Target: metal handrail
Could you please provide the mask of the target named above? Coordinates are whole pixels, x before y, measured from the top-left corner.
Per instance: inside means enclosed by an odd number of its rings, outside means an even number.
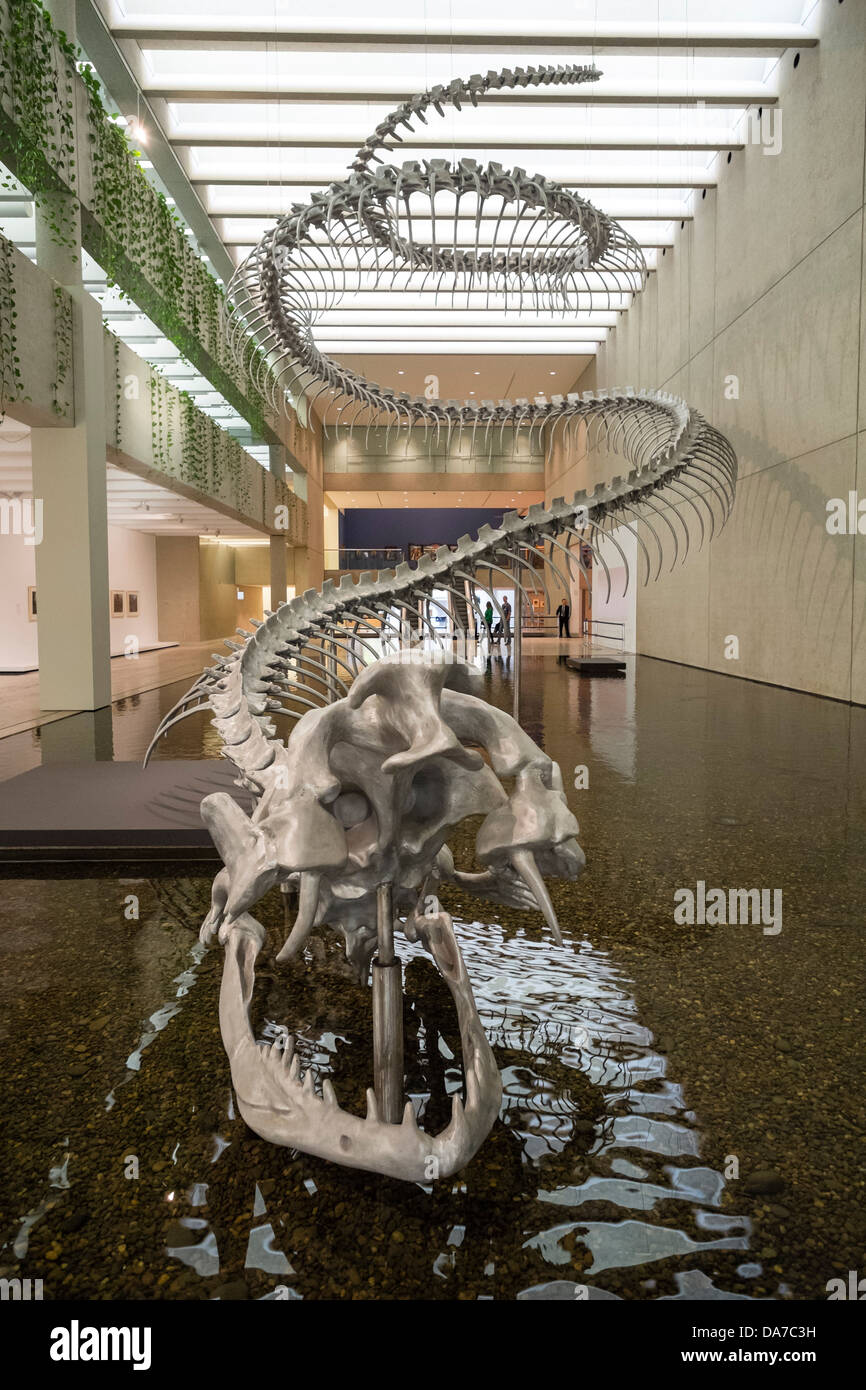
[[[582,636],[593,638],[593,626],[607,626],[621,629],[619,633],[599,634],[603,639],[625,643],[625,623],[609,620],[585,618],[582,627]]]
[[[325,568],[344,570],[367,570],[390,569],[406,560],[405,547],[344,547],[325,547]]]

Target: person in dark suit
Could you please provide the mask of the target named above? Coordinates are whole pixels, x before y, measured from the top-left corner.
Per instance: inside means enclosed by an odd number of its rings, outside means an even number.
[[[560,639],[564,636],[570,639],[570,603],[566,601],[561,602],[556,611],[556,615],[558,619],[559,633]]]

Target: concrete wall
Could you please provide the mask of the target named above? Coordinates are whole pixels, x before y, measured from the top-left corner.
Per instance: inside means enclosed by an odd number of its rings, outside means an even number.
[[[322,428],[318,417],[314,417],[309,428],[292,437],[294,456],[302,457],[307,471],[305,475],[294,475],[295,492],[306,502],[306,545],[297,545],[294,550],[293,568],[297,592],[320,587],[324,577],[324,473]]]
[[[157,586],[158,604],[158,635],[160,640],[187,643],[199,642],[201,635],[199,553],[199,542],[196,536],[158,536],[156,540]]]
[[[55,285],[54,281],[12,245],[9,249],[15,310],[17,314],[14,346],[19,359],[18,367],[21,381],[20,397],[11,394],[5,408],[16,420],[33,427],[57,427],[72,426],[74,419],[72,365],[67,363],[64,377],[64,367],[57,362],[61,303],[69,306],[69,295]]]
[[[827,534],[827,501],[866,493],[866,297],[863,293],[866,93],[866,4],[820,0],[820,46],[780,60],[781,151],[772,155],[758,142],[717,160],[718,187],[694,198],[694,221],[682,226],[643,295],[622,315],[596,360],[596,382],[582,379],[580,386],[655,386],[680,394],[729,437],[739,457],[740,478],[735,511],[724,533],[669,577],[638,591],[637,647],[642,653],[861,703],[866,701],[866,536]],[[585,466],[592,480],[619,470],[596,457]],[[726,638],[739,640],[739,660],[725,659]]]
[[[225,514],[266,530],[275,529],[277,506],[290,506],[290,525],[285,537],[292,543],[300,543],[306,535],[305,508],[290,490],[204,416],[199,445],[206,461],[194,469],[184,446],[184,427],[179,393],[165,378],[122,343],[105,334],[104,373],[108,431],[108,461]],[[214,446],[213,458],[208,463],[211,442]]]
[[[269,547],[267,543],[261,546],[255,545],[234,547],[235,563],[235,580],[238,587],[269,586],[270,580],[270,558]]]
[[[231,636],[237,625],[237,589],[235,575],[235,551],[229,544],[200,544],[199,554],[200,576],[200,607],[201,619],[200,636],[202,640],[209,638],[220,639]]]
[[[513,437],[510,429],[501,440],[499,429],[477,431],[474,438],[470,430],[454,433],[449,440],[447,429],[440,431],[438,438],[435,430],[421,426],[414,427],[408,440],[405,431],[380,427],[372,428],[368,436],[366,426],[360,426],[350,437],[344,429],[338,438],[332,428],[324,442],[324,468],[327,475],[382,474],[416,475],[478,474],[480,485],[488,486],[487,474],[533,473],[543,475],[544,461],[536,434],[531,450],[527,431]],[[353,480],[345,476],[341,486],[354,486]],[[541,476],[534,479],[537,487],[541,482]]]
[[[325,495],[323,510],[323,535],[324,561],[325,569],[330,569],[336,567],[338,563],[338,555],[344,523],[343,515],[338,507]]]
[[[556,497],[571,499],[576,492],[591,488],[594,482],[593,471],[596,462],[587,454],[586,426],[579,424],[556,430],[545,465],[545,504],[549,504]],[[596,362],[594,359],[570,389],[583,391],[596,388]]]

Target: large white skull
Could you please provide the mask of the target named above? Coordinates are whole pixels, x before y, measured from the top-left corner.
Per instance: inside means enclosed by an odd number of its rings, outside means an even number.
[[[464,663],[432,664],[389,659],[377,662],[356,678],[348,697],[300,718],[288,741],[280,778],[272,778],[251,818],[225,793],[205,798],[201,810],[225,865],[214,884],[212,908],[202,928],[203,941],[217,933],[227,948],[220,1007],[221,1026],[241,1112],[249,1125],[265,1138],[350,1165],[421,1181],[434,1157],[440,1176],[464,1166],[486,1136],[498,1110],[500,1086],[497,1068],[484,1035],[450,919],[430,891],[446,877],[492,900],[542,912],[558,940],[558,927],[541,872],[573,879],[586,862],[576,839],[578,826],[565,801],[559,769],[510,717],[470,693],[478,672]],[[406,911],[405,933],[428,948],[455,997],[466,1073],[466,1108],[457,1101],[450,1127],[434,1138],[417,1129],[410,1103],[400,1126],[381,1122],[370,1090],[365,1121],[341,1111],[327,1081],[320,1099],[310,1071],[301,1084],[298,1059],[256,1047],[249,1021],[255,962],[264,933],[249,911],[275,883],[298,885],[298,913],[277,960],[284,963],[297,953],[319,923],[344,934],[347,956],[365,983],[376,944],[377,889],[390,882],[396,911]],[[483,873],[456,871],[447,839],[462,820],[484,814],[475,847]],[[510,795],[499,779],[514,779]]]

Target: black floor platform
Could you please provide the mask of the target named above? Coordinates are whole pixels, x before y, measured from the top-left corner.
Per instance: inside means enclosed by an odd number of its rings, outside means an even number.
[[[253,803],[249,794],[233,784],[238,772],[224,759],[201,760],[163,760],[152,762],[145,771],[139,762],[60,763],[43,765],[0,784],[0,863],[76,862],[170,860],[218,862],[218,857],[199,810],[202,797],[217,791],[228,791],[247,812]]]
[[[626,676],[626,663],[621,658],[593,656],[595,657],[568,657],[565,665],[581,674],[597,677]]]

